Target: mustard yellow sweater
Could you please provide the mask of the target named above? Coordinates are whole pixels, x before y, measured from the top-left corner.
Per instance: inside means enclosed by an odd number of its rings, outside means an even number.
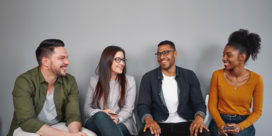
[[[263,94],[264,90],[262,77],[254,72],[250,71],[250,78],[248,82],[239,87],[235,90],[233,86],[228,83],[224,77],[224,71],[225,70],[221,69],[214,72],[210,84],[209,97],[209,101],[208,106],[210,113],[215,121],[218,127],[219,127],[225,124],[219,114],[242,115],[250,115],[247,119],[240,123],[239,124],[242,130],[248,127],[254,123],[260,117],[262,113],[263,101]],[[252,113],[250,110],[252,101],[253,99],[253,108]]]

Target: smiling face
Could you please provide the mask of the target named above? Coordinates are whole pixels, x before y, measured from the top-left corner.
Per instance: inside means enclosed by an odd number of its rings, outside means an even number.
[[[230,46],[226,46],[224,49],[222,61],[224,64],[225,69],[227,70],[231,70],[237,67],[243,66],[243,65],[245,61],[245,55],[244,53],[240,54],[238,49],[233,48],[235,47]]]
[[[122,74],[123,72],[123,70],[125,66],[124,55],[122,51],[117,51],[115,55],[112,62],[111,69],[112,74],[118,75],[116,74]]]
[[[170,45],[166,44],[164,45],[160,45],[157,50],[157,51],[159,54],[157,56],[157,60],[163,70],[167,70],[175,66],[175,60],[177,56],[177,53],[173,48],[172,49]]]
[[[57,76],[65,76],[66,74],[66,69],[69,64],[68,57],[68,55],[64,47],[55,47],[54,50],[53,54],[49,57],[48,58],[48,68],[51,72]]]

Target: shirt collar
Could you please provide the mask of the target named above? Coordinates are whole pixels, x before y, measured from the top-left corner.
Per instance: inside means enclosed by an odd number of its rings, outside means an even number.
[[[163,80],[163,75],[162,74],[161,67],[160,65],[157,69],[159,70],[157,70],[158,74],[157,72],[157,78],[161,80]],[[181,75],[180,70],[179,72],[177,65],[176,67],[176,77],[174,78],[177,78]]]

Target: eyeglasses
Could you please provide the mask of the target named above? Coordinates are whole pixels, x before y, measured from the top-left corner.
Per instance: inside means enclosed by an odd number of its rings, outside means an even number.
[[[127,59],[123,58],[123,59],[119,57],[115,57],[117,58],[114,58],[114,60],[116,63],[120,63],[122,61],[125,63]]]
[[[171,52],[176,50],[163,50],[165,51],[155,53],[155,55],[159,56],[158,57],[163,55],[167,55]]]

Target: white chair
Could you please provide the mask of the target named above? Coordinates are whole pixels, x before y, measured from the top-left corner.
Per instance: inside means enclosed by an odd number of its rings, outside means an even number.
[[[209,112],[208,107],[209,94],[205,96],[207,97],[205,99],[206,109],[206,116],[204,120],[204,123],[208,128],[210,123],[212,119],[212,118]]]

